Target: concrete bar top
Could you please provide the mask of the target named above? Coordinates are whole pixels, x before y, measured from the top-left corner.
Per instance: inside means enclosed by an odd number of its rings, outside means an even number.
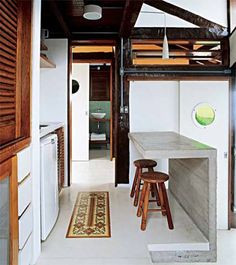
[[[186,137],[174,132],[138,132],[136,133],[129,133],[129,138],[134,144],[137,149],[142,155],[143,157],[153,159],[176,158],[202,158],[211,156],[216,154],[216,149],[204,144],[194,140]]]
[[[204,250],[191,245],[185,244],[182,250],[175,248],[177,246],[170,245],[163,250],[163,246],[157,245],[149,251],[153,262],[215,262],[217,254],[216,225],[216,176],[217,164],[216,160],[217,150],[204,144],[174,132],[138,132],[129,134],[129,139],[143,158],[158,160],[159,159],[169,159],[169,185],[168,190],[174,197],[179,204],[190,217],[205,238],[209,243],[208,247]],[[172,217],[175,224],[175,213],[172,213]],[[185,243],[181,241],[177,243]]]

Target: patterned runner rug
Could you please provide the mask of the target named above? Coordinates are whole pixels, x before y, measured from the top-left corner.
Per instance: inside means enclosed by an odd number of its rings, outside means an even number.
[[[110,228],[110,222],[109,199],[109,193],[104,191],[100,192],[79,192],[77,198],[74,208],[67,234],[66,238],[98,238],[111,237]]]

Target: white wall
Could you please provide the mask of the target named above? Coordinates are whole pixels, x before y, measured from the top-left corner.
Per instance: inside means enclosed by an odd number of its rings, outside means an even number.
[[[179,114],[178,91],[179,90],[177,81],[135,81],[130,83],[130,132],[158,131],[172,131],[179,132]],[[132,143],[130,145],[130,161],[134,161],[136,159],[141,158],[140,154],[136,150]],[[163,171],[168,172],[168,160],[158,160],[158,164],[157,168]],[[134,174],[134,167],[131,162],[130,169],[130,183],[132,183]]]
[[[236,31],[231,35],[229,41],[230,39],[230,68],[236,61]]]
[[[213,147],[217,149],[217,224],[218,229],[228,229],[228,158],[224,155],[228,153],[229,141],[229,81],[180,81],[180,134],[184,135]],[[211,125],[205,128],[202,128],[194,124],[192,115],[194,106],[204,102],[210,104],[215,111],[215,120]]]
[[[228,82],[212,81],[205,82],[201,81],[191,81],[187,82],[171,81],[135,81],[130,83],[130,132],[161,131],[172,131],[179,132],[191,138],[196,139],[217,148],[218,154],[218,166],[217,170],[218,178],[218,190],[217,195],[219,200],[217,209],[218,219],[218,229],[227,229],[228,218],[227,211],[228,199],[227,189],[228,185],[227,181],[227,171],[228,163],[221,151],[223,143],[227,153],[228,129],[228,96],[227,92]],[[196,104],[192,103],[196,96],[198,94],[200,98],[196,102],[208,102],[213,105],[217,102],[219,109],[224,107],[224,111],[218,111],[217,117],[221,120],[217,123],[219,127],[208,133],[203,131],[204,139],[200,138],[200,133],[197,134],[191,126],[195,127],[192,121],[192,110]],[[141,157],[131,142],[130,144],[130,184],[132,184],[134,175],[134,167],[132,161]],[[162,161],[158,160],[158,169],[168,172],[168,164],[166,160]],[[192,88],[196,88],[189,95],[188,99],[182,100],[185,93],[181,86],[187,83],[187,91]],[[190,122],[186,125],[187,119],[184,118],[180,119],[180,112],[185,114],[185,106],[191,104],[191,111],[186,113]],[[215,146],[213,143],[213,138],[217,143]],[[213,92],[209,93],[209,90],[215,91],[212,98]],[[222,95],[224,100],[221,102]]]
[[[196,1],[184,0],[168,0],[167,2],[178,6],[210,20],[226,27],[227,25],[227,0],[200,0]],[[162,27],[164,22],[163,15],[140,14],[136,23],[135,27],[151,27],[153,26],[158,27]],[[193,27],[192,24],[171,15],[167,15],[167,26],[172,27]],[[157,10],[145,4],[144,4],[141,11],[150,11]],[[214,12],[211,11],[214,7]]]
[[[65,129],[65,183],[63,184],[67,185],[68,169],[68,117],[67,115],[68,97],[68,40],[67,39],[49,39],[44,41],[48,49],[48,58],[56,64],[56,68],[41,68],[40,83],[40,123],[49,122],[63,122]]]
[[[85,161],[89,160],[89,64],[82,63],[84,64],[72,63],[72,78],[78,81],[80,85],[79,91],[72,95],[72,153],[72,161]]]
[[[39,102],[40,80],[40,39],[41,17],[41,0],[33,0],[32,13],[32,71],[32,99],[31,122],[31,149],[32,155],[31,164],[32,186],[32,195],[33,217],[33,260],[33,264],[35,264],[40,254],[41,250],[40,222],[40,146],[39,123]]]

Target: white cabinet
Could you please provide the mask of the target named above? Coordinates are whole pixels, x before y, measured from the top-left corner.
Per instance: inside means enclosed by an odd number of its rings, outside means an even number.
[[[19,251],[19,254],[18,259],[19,265],[29,265],[31,264],[32,256],[32,234],[28,239],[22,250]]]
[[[30,265],[32,257],[32,242],[33,220],[33,210],[31,202],[32,202],[32,176],[30,175],[31,169],[31,149],[32,148],[28,147],[17,154],[17,162],[18,184],[18,203],[19,237],[19,253],[18,257],[19,265]]]
[[[22,182],[25,177],[30,173],[31,165],[31,149],[32,148],[28,147],[27,148],[23,150],[18,153],[17,152],[18,169],[18,183]]]
[[[27,240],[32,232],[33,224],[32,207],[30,204],[29,206],[22,216],[20,217],[19,222],[19,249],[22,249],[24,246]]]
[[[28,175],[28,176],[23,182],[19,184],[18,189],[18,216],[21,216],[29,204],[31,203],[32,199],[32,179],[30,175]]]

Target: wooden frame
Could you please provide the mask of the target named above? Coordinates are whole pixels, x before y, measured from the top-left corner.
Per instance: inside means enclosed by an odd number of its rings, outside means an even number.
[[[10,265],[17,265],[18,263],[18,246],[19,238],[18,217],[18,192],[17,171],[17,159],[15,155],[14,157],[10,158],[0,165],[0,180],[2,180],[8,177],[9,177],[10,182],[9,189],[10,198],[9,199],[10,210],[9,214],[10,222],[9,226],[10,230]]]
[[[114,157],[114,141],[113,136],[114,138],[114,132],[113,128],[114,124],[113,120],[114,118],[113,97],[113,93],[114,89],[113,90],[114,77],[113,79],[114,64],[113,60],[109,59],[72,59],[72,46],[74,46],[73,42],[71,43],[70,43],[68,55],[69,57],[68,70],[69,68],[68,75],[68,133],[69,137],[68,144],[68,159],[69,157],[68,166],[68,186],[72,185],[71,184],[72,164],[72,96],[71,98],[72,92],[71,84],[72,80],[72,63],[109,63],[111,64],[110,71],[110,100],[111,104],[110,121],[110,159],[111,161]]]

